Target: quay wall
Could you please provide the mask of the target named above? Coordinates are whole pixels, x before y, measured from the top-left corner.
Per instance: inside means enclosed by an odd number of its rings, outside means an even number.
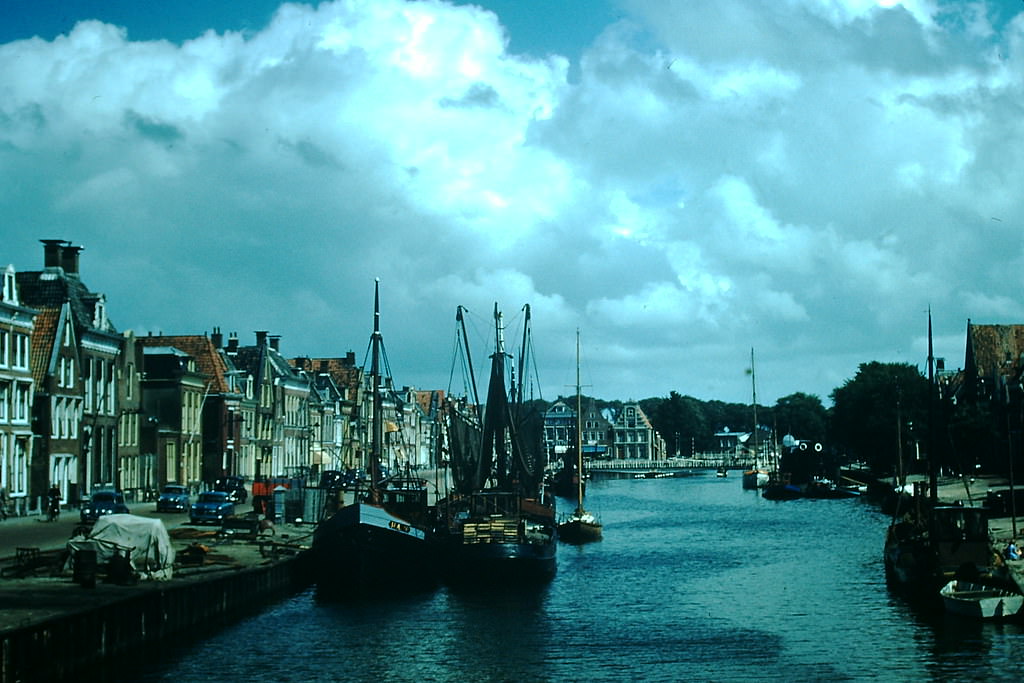
[[[31,681],[81,680],[132,680],[132,670],[143,662],[152,662],[160,653],[190,638],[210,633],[241,615],[250,612],[272,600],[289,595],[307,584],[302,555],[283,559],[267,565],[222,571],[181,581],[126,588],[127,597],[79,611],[70,610],[65,614],[0,632],[0,683],[25,683]]]

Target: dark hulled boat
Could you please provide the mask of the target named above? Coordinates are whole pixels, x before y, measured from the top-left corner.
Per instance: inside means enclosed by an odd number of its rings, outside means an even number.
[[[390,390],[390,382],[382,382],[381,363],[383,344],[379,323],[379,285],[375,285],[374,330],[371,338],[372,354],[371,372],[372,410],[371,476],[368,489],[354,492],[354,502],[342,507],[318,525],[313,538],[311,561],[318,589],[324,595],[342,597],[358,597],[362,589],[369,587],[396,590],[420,588],[436,583],[431,543],[432,512],[428,506],[427,481],[412,476],[397,476],[386,479],[380,477],[384,421],[382,413],[383,392]]]
[[[454,583],[485,583],[551,579],[556,572],[556,534],[554,500],[543,484],[545,454],[542,443],[542,415],[523,404],[522,383],[505,383],[508,357],[504,349],[502,318],[496,304],[494,314],[496,334],[486,403],[481,414],[474,379],[471,379],[470,400],[446,404],[444,421],[453,490],[437,504],[436,546],[443,578]],[[523,378],[529,344],[529,306],[525,306],[525,322],[518,377]],[[465,343],[463,310],[460,306],[456,314],[461,337]],[[468,366],[472,367],[468,344],[463,344]]]

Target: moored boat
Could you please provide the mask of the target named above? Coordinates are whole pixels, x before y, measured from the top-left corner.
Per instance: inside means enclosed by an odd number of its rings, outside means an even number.
[[[1007,588],[962,580],[954,579],[945,584],[940,591],[944,606],[947,613],[974,619],[1002,619],[1020,615],[1024,606],[1024,594]]]
[[[375,287],[374,314],[374,330],[371,338],[372,362],[370,375],[372,396],[372,437],[369,487],[364,491],[355,490],[353,503],[342,507],[318,525],[314,533],[311,554],[313,570],[319,594],[334,597],[358,597],[366,587],[396,590],[416,589],[433,585],[435,580],[431,540],[431,512],[428,507],[427,481],[402,475],[383,480],[380,476],[384,418],[382,408],[383,392],[389,390],[391,384],[382,381],[380,369],[383,343],[380,331],[379,282]]]
[[[568,543],[581,544],[601,540],[603,533],[603,526],[600,520],[593,514],[585,510],[583,504],[584,492],[582,478],[578,478],[578,485],[576,493],[577,505],[573,513],[558,525],[558,533],[560,538]],[[582,425],[581,420],[582,413],[580,380],[579,373],[579,331],[577,330],[576,399],[576,441],[574,450],[577,456],[576,471],[583,473]]]
[[[451,492],[437,503],[436,543],[442,578],[451,583],[495,584],[551,579],[556,571],[556,532],[554,499],[543,484],[546,455],[542,443],[542,418],[538,412],[523,403],[522,380],[529,343],[529,306],[524,307],[526,315],[518,369],[519,384],[506,384],[506,361],[501,314],[495,304],[494,317],[496,335],[487,398],[481,414],[473,379],[468,401],[446,403],[443,420],[453,485]],[[458,307],[457,318],[468,368],[472,366],[464,328],[463,307]]]

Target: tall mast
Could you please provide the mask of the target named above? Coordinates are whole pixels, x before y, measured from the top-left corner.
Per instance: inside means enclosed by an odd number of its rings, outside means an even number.
[[[468,339],[465,324],[463,312],[465,310],[460,304],[457,308],[457,322],[459,323],[464,347],[471,385],[473,409],[474,413],[477,417],[478,421],[480,420],[480,409],[478,392]]]
[[[932,507],[937,506],[937,476],[936,455],[934,451],[935,441],[934,436],[934,400],[935,390],[934,367],[932,321],[930,305],[928,311],[928,355],[927,359],[928,369],[928,402],[927,406],[928,416],[928,461],[929,483],[929,496]]]
[[[752,390],[753,412],[753,452],[754,462],[751,464],[756,467],[758,455],[757,430],[758,430],[757,409],[756,384],[756,378],[754,360],[754,349],[752,346],[751,351],[751,368]]]
[[[380,329],[379,290],[379,277],[375,282],[373,332],[371,338],[372,351],[371,372],[372,410],[371,475],[371,489],[376,490],[380,482],[380,463],[383,439],[382,410],[382,400],[380,388],[380,348],[382,340]]]
[[[583,510],[583,467],[582,444],[582,423],[581,400],[580,369],[580,333],[577,327],[576,340],[576,440],[577,462],[577,513],[581,514]]]

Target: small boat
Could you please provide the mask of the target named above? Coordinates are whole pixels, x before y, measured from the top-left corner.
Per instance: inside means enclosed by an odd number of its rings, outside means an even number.
[[[723,466],[718,468],[716,472],[716,477],[721,478],[726,478],[728,475],[727,469]]]
[[[998,619],[1011,617],[1022,613],[1024,605],[1024,594],[1001,587],[957,579],[948,582],[940,591],[946,612],[975,619]]]
[[[577,476],[577,505],[573,513],[558,524],[558,534],[560,539],[568,543],[581,544],[601,540],[603,532],[603,526],[598,518],[584,509],[583,502],[584,492],[582,478]],[[582,413],[579,370],[579,333],[577,329],[577,352],[576,438],[575,449],[577,457],[576,471],[582,475],[583,469],[582,446]]]
[[[769,470],[755,468],[744,471],[742,477],[742,489],[751,490],[764,488],[768,485],[770,477]]]

